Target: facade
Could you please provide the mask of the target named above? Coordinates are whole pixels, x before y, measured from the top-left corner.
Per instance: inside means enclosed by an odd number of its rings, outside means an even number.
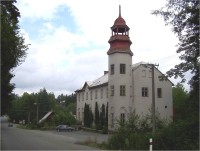
[[[119,17],[115,20],[114,24],[111,28],[112,34],[109,40],[110,47],[107,53],[108,57],[108,72],[104,70],[104,75],[94,81],[90,82],[85,82],[82,88],[76,90],[77,98],[77,120],[83,123],[84,115],[84,107],[85,103],[89,104],[90,108],[94,116],[95,110],[95,103],[98,102],[99,110],[103,103],[105,106],[108,102],[108,126],[109,130],[114,130],[115,126],[116,128],[115,121],[117,119],[125,120],[130,112],[135,111],[139,115],[146,115],[152,107],[152,66],[146,63],[142,62],[136,64],[132,64],[132,58],[133,54],[130,48],[132,43],[129,37],[129,28],[126,24],[125,20],[121,16],[121,9],[119,5]],[[160,114],[161,118],[172,119],[173,114],[172,93],[172,83],[168,80],[161,81],[159,77],[163,75],[158,69],[153,66],[154,72],[154,78],[155,104],[155,108]]]

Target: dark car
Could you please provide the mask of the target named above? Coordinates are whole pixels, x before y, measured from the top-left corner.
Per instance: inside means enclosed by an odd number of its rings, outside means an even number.
[[[9,122],[8,127],[13,127],[13,125],[14,124],[10,123]]]
[[[57,131],[59,132],[64,131],[65,132],[70,131],[74,131],[75,129],[66,125],[58,125],[56,128]]]

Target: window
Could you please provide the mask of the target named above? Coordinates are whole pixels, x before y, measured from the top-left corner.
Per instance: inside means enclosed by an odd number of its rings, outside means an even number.
[[[108,88],[106,88],[106,96],[108,99]]]
[[[88,100],[88,92],[86,92],[86,100]]]
[[[146,70],[142,70],[142,77],[144,77],[145,79],[146,75]]]
[[[162,89],[161,88],[157,88],[157,96],[158,98],[162,98]]]
[[[111,67],[111,73],[109,74],[113,75],[114,73],[114,64],[112,64]]]
[[[90,100],[94,99],[93,98],[93,93],[94,92],[90,91]]]
[[[82,101],[84,101],[84,91],[82,94]]]
[[[125,64],[120,64],[120,74],[125,74],[126,72],[126,68]]]
[[[99,98],[98,97],[98,92],[99,91],[95,90],[95,99]]]
[[[120,96],[125,96],[126,90],[126,89],[125,85],[121,85],[120,88]]]
[[[122,124],[126,123],[125,122],[125,113],[121,113],[121,117],[120,115],[121,118],[120,119]]]
[[[110,86],[111,92],[110,90],[111,96],[114,96],[114,85]]]
[[[148,88],[146,87],[142,87],[142,97],[148,97]]]
[[[103,97],[103,89],[101,89],[101,100]]]

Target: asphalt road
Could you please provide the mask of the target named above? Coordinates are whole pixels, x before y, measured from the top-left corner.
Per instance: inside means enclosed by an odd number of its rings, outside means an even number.
[[[53,131],[49,131],[31,130],[17,128],[16,126],[12,127],[8,127],[8,123],[1,123],[1,150],[98,150],[95,148],[76,144],[76,142],[81,140],[84,141],[88,136],[87,132],[82,134],[82,132],[61,132],[61,133]],[[75,138],[79,136],[79,139]],[[92,140],[95,137],[91,137]]]

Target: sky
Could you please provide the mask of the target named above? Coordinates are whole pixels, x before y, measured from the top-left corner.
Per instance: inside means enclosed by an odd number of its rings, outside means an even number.
[[[151,14],[152,10],[159,9],[165,5],[165,0],[78,0],[19,0],[16,4],[21,14],[21,16],[19,24],[26,44],[30,44],[25,61],[13,71],[15,75],[11,82],[17,87],[13,90],[16,94],[21,95],[25,92],[32,93],[44,88],[49,92],[53,92],[57,96],[62,93],[69,94],[82,87],[85,81],[92,81],[102,76],[104,71],[108,70],[108,57],[107,52],[109,48],[108,41],[111,35],[111,27],[118,16],[119,12],[119,3],[121,6],[121,13],[127,24],[130,28],[129,35],[132,42],[131,49],[134,54],[132,58],[134,64],[142,61],[146,62],[159,64],[158,69],[164,73],[175,65],[180,62],[176,52],[178,40],[172,31],[171,26],[166,26],[163,18]],[[175,84],[178,80],[171,78],[170,80]]]

